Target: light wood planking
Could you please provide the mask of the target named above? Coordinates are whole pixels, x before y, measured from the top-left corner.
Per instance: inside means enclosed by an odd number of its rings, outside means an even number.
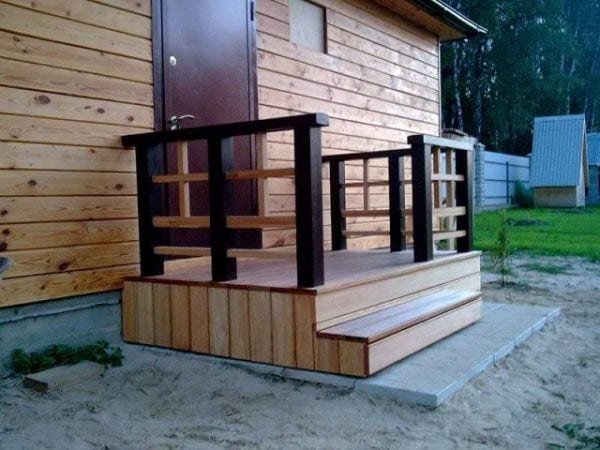
[[[191,351],[201,353],[209,353],[209,318],[208,295],[208,288],[201,286],[190,286],[190,317],[191,339]]]
[[[149,18],[116,9],[97,3],[91,1],[73,0],[45,0],[41,2],[33,2],[29,0],[3,0],[7,3],[52,15],[95,26],[148,39],[151,39],[151,22]]]
[[[89,196],[118,195],[137,195],[135,174],[96,172],[67,172],[19,170],[0,170],[0,178],[3,182],[0,186],[0,196],[62,196],[66,195]]]
[[[133,12],[147,17],[151,17],[151,0],[91,0],[97,3],[104,4],[127,11]]]
[[[111,100],[121,102],[152,106],[152,86],[149,84],[92,74],[55,67],[50,67],[28,62],[16,61],[0,58],[0,85],[52,93],[71,95],[87,98]],[[68,142],[77,143],[76,139]],[[115,147],[120,147],[120,143]]]
[[[94,244],[100,242],[107,244],[137,240],[137,220],[133,219],[121,220],[84,221],[70,222],[12,224],[4,223],[0,227],[0,247],[5,251],[52,248]]]
[[[228,293],[226,288],[216,288],[210,287],[208,291],[209,319],[209,326],[210,334],[209,338],[210,344],[210,353],[215,355],[228,357],[230,355],[229,322],[229,316]]]
[[[269,363],[273,363],[273,340],[271,304],[271,294],[267,291],[261,291],[251,290],[248,294],[250,330],[251,354],[251,359],[258,362]]]
[[[315,338],[315,369],[319,371],[335,373],[339,373],[340,368],[339,359],[339,341],[330,339]]]
[[[248,290],[228,289],[229,313],[230,347],[230,356],[234,358],[243,359],[250,359],[251,355],[249,312]]]
[[[154,345],[154,316],[152,283],[142,283],[138,282],[135,286],[135,302],[136,324],[136,340],[143,344]]]
[[[172,347],[172,329],[171,314],[170,291],[170,285],[154,283],[153,288],[154,314],[154,318],[153,323],[154,329],[155,345],[170,348]]]
[[[124,242],[126,243],[100,244],[88,246],[79,246],[47,249],[12,251],[3,252],[2,255],[11,258],[14,262],[14,266],[5,274],[5,278],[11,278],[61,272],[119,265],[135,264],[139,262],[138,242]]]
[[[122,336],[124,341],[129,342],[136,342],[137,338],[136,311],[135,313],[136,291],[136,286],[137,282],[125,282],[124,284],[122,298]]]
[[[313,370],[315,368],[314,357],[314,325],[315,321],[314,306],[315,297],[310,295],[305,295],[295,294],[293,299],[294,303],[294,327],[295,333],[296,367],[300,368]]]
[[[272,322],[273,344],[273,363],[277,365],[292,367],[296,366],[295,343],[294,316],[294,309],[293,294],[272,292],[271,296],[272,302]]]
[[[346,375],[351,375],[363,377],[367,375],[368,369],[368,362],[366,354],[366,344],[361,342],[357,342],[342,340],[339,343],[339,354],[340,364],[339,368],[340,372]]]
[[[66,69],[127,80],[142,82],[148,84],[152,84],[152,66],[150,62],[137,60],[122,56],[109,54],[96,50],[82,48],[8,32],[0,31],[0,57],[53,67]]]
[[[43,275],[2,280],[0,284],[0,307],[20,305],[33,302],[59,298],[71,295],[81,295],[95,292],[122,289],[124,277],[137,275],[139,271],[137,264],[132,266],[118,266],[107,268]]]
[[[133,218],[137,217],[137,205],[136,198],[127,196],[117,197],[108,197],[0,197],[0,215],[4,224],[24,222],[77,221],[83,221],[101,219],[112,219]]]
[[[0,29],[8,31],[67,44],[71,44],[75,42],[80,46],[151,62],[151,44],[149,39],[130,35],[86,24],[72,20],[40,13],[36,11],[20,8],[5,3],[0,10]],[[105,19],[111,21],[112,14]]]
[[[184,285],[170,285],[171,316],[172,332],[172,344],[173,348],[181,350],[190,350],[191,346],[190,335],[190,306],[189,287]]]
[[[0,169],[45,170],[63,171],[67,168],[72,171],[87,171],[120,173],[127,172],[131,173],[135,172],[134,152],[128,149],[88,147],[65,145],[38,144],[14,142],[0,142]]]

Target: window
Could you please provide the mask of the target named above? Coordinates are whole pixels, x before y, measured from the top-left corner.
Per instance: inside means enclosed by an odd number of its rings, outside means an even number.
[[[325,8],[305,0],[289,0],[290,32],[290,41],[301,46],[312,49],[319,52],[326,53],[326,17]]]

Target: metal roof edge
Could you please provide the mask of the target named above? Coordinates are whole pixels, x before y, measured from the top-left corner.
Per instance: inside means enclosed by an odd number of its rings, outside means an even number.
[[[585,114],[574,114],[572,115],[565,115],[547,116],[534,117],[534,122],[558,121],[575,120],[585,120]]]
[[[487,29],[478,24],[447,4],[439,0],[409,0],[410,2],[423,9],[449,26],[462,33],[467,37],[473,37],[482,34],[487,34]]]

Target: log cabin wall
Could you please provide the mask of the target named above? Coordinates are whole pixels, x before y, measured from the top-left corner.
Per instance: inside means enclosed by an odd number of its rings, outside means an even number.
[[[121,288],[123,277],[136,274],[138,269],[135,163],[133,151],[123,149],[120,144],[121,135],[153,130],[153,108],[150,0],[43,0],[36,2],[21,0],[0,0],[0,251],[14,260],[15,265],[0,283],[0,307]]]
[[[413,134],[439,135],[439,44],[437,36],[422,29],[384,8],[365,0],[316,0],[312,2],[326,8],[326,54],[290,43],[289,9],[287,0],[258,0],[258,29],[257,42],[259,117],[264,118],[316,111],[329,113],[332,124],[323,130],[324,154],[379,150],[405,147],[407,136]],[[269,180],[262,199],[265,212],[270,214],[287,213],[294,210],[293,180]],[[262,165],[274,167],[289,166],[293,155],[291,132],[270,135]],[[263,233],[263,242],[266,247],[293,244],[294,230],[270,230]],[[388,219],[349,218],[349,229],[360,230],[389,229]],[[377,236],[348,239],[349,248],[377,247],[389,244],[388,237]],[[372,207],[387,207],[387,193],[380,187],[372,187],[369,202]],[[364,202],[360,191],[348,191],[347,207],[360,207]],[[370,169],[369,178],[379,179],[387,177],[387,166],[382,162]],[[361,179],[363,172],[362,166],[347,168],[346,176],[348,181]],[[324,217],[326,242],[330,240],[329,215],[327,210]],[[324,208],[329,209],[328,185],[324,183]],[[411,203],[410,185],[407,189],[407,206]],[[410,174],[410,166],[405,166],[406,174]]]

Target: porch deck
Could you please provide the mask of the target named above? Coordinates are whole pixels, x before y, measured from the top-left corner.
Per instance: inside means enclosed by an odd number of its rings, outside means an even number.
[[[239,262],[237,279],[225,282],[213,282],[209,267],[193,267],[169,271],[162,275],[127,278],[124,294],[124,337],[126,341],[291,367],[365,377],[389,365],[389,357],[395,361],[470,324],[480,316],[480,297],[419,324],[373,343],[356,342],[341,336],[333,339],[327,332],[332,327],[376,313],[383,314],[415,299],[441,292],[480,292],[480,253],[437,252],[433,261],[414,263],[412,251],[392,252],[382,250],[325,252],[325,282],[322,286],[306,288],[296,286],[295,260],[243,260]]]

